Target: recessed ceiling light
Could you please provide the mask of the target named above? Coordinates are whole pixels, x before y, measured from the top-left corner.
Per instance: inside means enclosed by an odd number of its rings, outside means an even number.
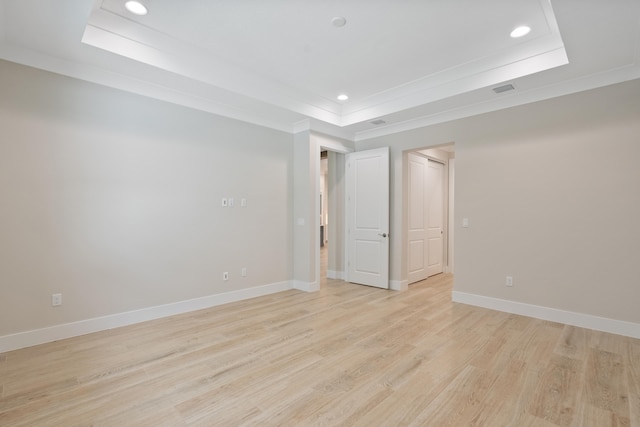
[[[130,12],[136,15],[142,16],[147,14],[148,12],[147,8],[141,3],[137,1],[132,0],[125,2],[125,8]]]
[[[531,28],[527,26],[520,26],[516,28],[509,35],[513,38],[518,38],[527,35],[531,30]]]
[[[345,94],[341,94],[337,96],[337,99],[341,101],[345,101],[349,99],[349,96]]]
[[[346,18],[337,16],[339,17],[333,17],[331,20],[331,24],[336,27],[343,27],[346,23]]]

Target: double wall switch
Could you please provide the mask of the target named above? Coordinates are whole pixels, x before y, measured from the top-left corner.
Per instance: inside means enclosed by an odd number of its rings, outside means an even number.
[[[245,198],[241,198],[241,207],[247,207],[247,199]]]
[[[242,277],[246,277],[247,275],[247,269],[246,267],[242,267],[241,271],[241,275]]]
[[[62,304],[62,294],[60,293],[56,293],[58,294],[52,294],[52,300],[51,305],[55,307],[57,306],[61,306]]]
[[[511,276],[506,276],[506,283],[505,283],[507,287],[512,287],[513,285],[513,277]]]

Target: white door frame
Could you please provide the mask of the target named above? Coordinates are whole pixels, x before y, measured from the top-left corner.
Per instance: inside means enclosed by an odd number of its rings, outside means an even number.
[[[453,184],[452,180],[453,176],[453,166],[455,158],[451,158],[446,160],[428,155],[421,152],[422,150],[438,149],[438,146],[429,146],[419,149],[405,150],[403,157],[403,196],[404,198],[402,207],[403,211],[403,228],[401,245],[403,254],[402,255],[403,260],[401,268],[403,270],[405,279],[408,277],[408,271],[409,267],[407,259],[408,255],[408,199],[407,185],[408,163],[408,153],[412,152],[437,162],[444,163],[445,167],[444,175],[445,179],[445,195],[444,232],[445,236],[444,243],[444,247],[443,272],[453,272],[453,225],[452,221],[453,215]],[[405,280],[404,285],[401,290],[407,289],[407,281]]]
[[[315,201],[320,199],[320,153],[324,150],[331,151],[342,154],[345,154],[356,151],[351,148],[342,144],[338,141],[327,137],[311,133],[310,138],[314,141],[311,161],[313,162],[311,170],[316,171],[313,178],[315,191],[314,192]],[[319,287],[320,283],[320,236],[320,215],[315,211],[314,218],[314,223],[316,239],[312,249],[314,254],[315,264],[315,282]],[[333,219],[333,221],[346,221],[346,214],[344,211],[340,213],[340,218]],[[343,244],[346,244],[346,237]]]

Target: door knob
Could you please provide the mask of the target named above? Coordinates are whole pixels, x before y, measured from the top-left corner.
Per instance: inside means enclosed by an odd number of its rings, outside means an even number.
[[[384,238],[386,238],[388,236],[387,233],[378,233],[378,235]]]

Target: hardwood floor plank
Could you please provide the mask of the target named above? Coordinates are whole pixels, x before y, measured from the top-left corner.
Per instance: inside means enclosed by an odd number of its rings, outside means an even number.
[[[519,426],[526,425],[528,420],[532,418],[528,410],[529,403],[533,398],[537,385],[540,380],[540,373],[528,369],[524,361],[516,359],[510,359],[489,391],[485,404],[482,409],[474,420],[474,425],[483,426]]]
[[[629,341],[625,355],[625,370],[629,395],[630,425],[632,427],[640,427],[640,343],[633,342],[630,339]]]
[[[93,427],[133,426],[173,427],[188,426],[177,413],[174,408],[170,407],[153,409],[135,407],[118,415],[97,420],[93,423]],[[215,424],[207,424],[210,426]]]
[[[583,362],[563,356],[553,356],[547,367],[543,372],[535,394],[529,406],[529,412],[536,417],[549,421],[560,426],[571,426],[577,410],[578,400],[583,385],[580,376],[583,370]]]
[[[602,350],[592,349],[589,355],[587,366],[586,397],[589,405],[611,412],[619,419],[625,421],[627,426],[630,422],[629,419],[630,415],[628,389],[627,383],[624,379],[624,369],[623,359],[620,355]]]
[[[535,319],[530,319],[529,325],[523,330],[522,335],[525,338],[513,349],[513,357],[519,358],[525,361],[530,369],[536,370],[541,372],[545,370],[552,356],[558,340],[562,335],[563,329],[547,322]]]
[[[587,330],[573,326],[566,326],[554,350],[555,354],[562,356],[585,361],[587,360],[588,352]]]
[[[586,404],[581,414],[578,422],[575,426],[586,427],[612,427],[629,426],[629,420],[625,419],[620,419],[614,412],[593,406],[593,405]]]
[[[472,424],[472,420],[483,410],[483,403],[487,396],[487,392],[496,380],[497,376],[482,369],[467,365],[428,406],[411,421],[410,426],[422,426],[430,424],[436,426],[456,426]]]
[[[304,421],[304,426],[349,426],[354,424],[355,422],[393,394],[392,390],[378,384],[362,386],[352,390],[333,403],[326,406]]]

